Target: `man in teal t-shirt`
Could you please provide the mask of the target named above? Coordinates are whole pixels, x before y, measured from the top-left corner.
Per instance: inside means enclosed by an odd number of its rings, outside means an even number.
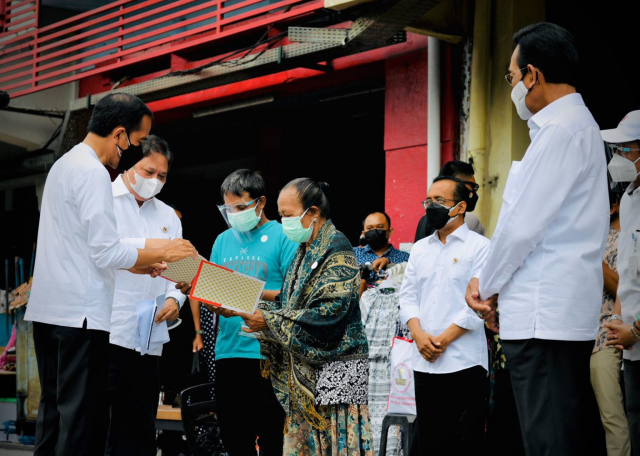
[[[215,345],[216,373],[215,386],[218,418],[224,446],[230,456],[256,455],[256,437],[263,456],[282,455],[285,414],[273,391],[270,380],[261,377],[260,360],[260,345],[257,339],[239,334],[244,321],[239,317],[225,318],[222,310],[219,322],[220,331]],[[264,181],[259,174],[243,169],[230,174],[222,184],[221,192],[225,203],[220,209],[231,228],[219,235],[215,241],[210,258],[212,262],[230,269],[266,281],[262,299],[273,301],[280,292],[286,272],[299,244],[292,243],[283,233],[282,227],[277,221],[269,221],[263,213],[266,202]]]

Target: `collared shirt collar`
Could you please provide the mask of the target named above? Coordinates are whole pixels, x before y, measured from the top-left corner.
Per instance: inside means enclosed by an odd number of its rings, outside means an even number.
[[[135,196],[129,191],[124,182],[124,174],[121,174],[113,181],[112,186],[112,193],[114,197],[127,196],[134,200],[135,200]],[[153,204],[155,197],[145,201],[144,201],[142,206],[149,204]]]
[[[640,190],[640,187],[636,187],[634,183],[635,182],[631,182],[628,187],[627,187],[625,192],[629,194],[631,196],[635,193],[636,193],[639,188]]]
[[[122,196],[123,195],[127,194],[131,194],[127,187],[126,186],[123,179],[124,174],[121,174],[116,178],[112,184],[112,193],[114,197]]]
[[[370,246],[371,245],[368,245],[364,246],[364,252],[367,253],[373,253],[377,255]],[[380,257],[383,257],[395,248],[393,246],[390,242],[389,247]]]
[[[456,237],[466,243],[467,236],[470,231],[465,221],[461,226],[447,236],[447,240],[452,237]],[[436,231],[428,238],[430,242],[437,242],[435,241],[441,242],[438,235],[438,231]]]
[[[532,117],[528,120],[528,125],[531,130],[537,130],[541,128],[566,109],[579,105],[585,105],[582,96],[578,93],[573,93],[564,96],[546,106]]]

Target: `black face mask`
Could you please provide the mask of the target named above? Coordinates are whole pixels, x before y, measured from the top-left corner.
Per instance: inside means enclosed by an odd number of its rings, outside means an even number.
[[[467,207],[466,212],[471,212],[475,209],[478,199],[479,198],[477,193],[476,192],[472,192],[470,198],[466,201],[467,203]]]
[[[426,208],[426,217],[427,225],[437,230],[441,229],[447,224],[450,219],[449,211],[454,208],[450,208],[442,206],[431,205]]]
[[[387,234],[387,230],[382,230],[378,229],[376,230],[370,230],[364,233],[364,238],[366,242],[372,249],[376,250],[381,248],[387,244],[388,242]]]

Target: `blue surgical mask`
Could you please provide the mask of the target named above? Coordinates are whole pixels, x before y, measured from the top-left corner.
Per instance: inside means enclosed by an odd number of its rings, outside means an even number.
[[[317,219],[315,217],[308,228],[304,228],[301,221],[309,209],[307,209],[301,216],[293,217],[282,217],[282,225],[284,234],[293,242],[298,243],[307,243],[311,237],[313,231],[313,227]]]

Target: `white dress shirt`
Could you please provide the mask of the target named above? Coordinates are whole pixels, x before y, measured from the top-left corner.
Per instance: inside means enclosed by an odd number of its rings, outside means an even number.
[[[534,115],[528,122],[532,141],[522,161],[513,163],[503,195],[503,204],[486,263],[479,277],[481,298],[485,299],[499,293],[500,335],[503,340],[513,340],[534,338],[557,340],[594,340],[597,334],[603,284],[602,263],[609,225],[609,210],[606,161],[603,142],[599,128],[579,94],[570,94],[555,101]]]
[[[122,242],[143,249],[147,238],[154,239],[173,239],[182,237],[182,228],[181,223],[174,210],[155,197],[139,206],[135,198],[127,188],[121,175],[112,184],[113,199],[118,231]],[[136,349],[134,342],[137,321],[135,303],[144,300],[153,299],[164,293],[166,298],[173,297],[178,300],[180,308],[187,297],[176,289],[174,283],[161,277],[153,278],[147,275],[138,275],[123,271],[117,271],[111,323],[110,343],[130,349]],[[162,352],[162,346],[148,353],[159,356]]]
[[[640,257],[640,232],[636,231],[640,229],[640,188],[635,188],[632,183],[622,197],[620,209],[620,219],[621,229],[618,240],[618,250],[617,269],[619,276],[619,282],[617,294],[621,302],[623,320],[625,324],[632,324],[640,312],[640,272],[638,272],[638,257]],[[629,360],[636,361],[640,360],[640,342],[636,342],[632,350],[623,350],[623,357]],[[636,278],[632,279],[628,276],[630,267],[636,267]],[[630,259],[635,256],[635,266],[630,266]]]
[[[117,232],[109,174],[92,148],[81,142],[59,159],[50,170],[45,184],[40,217],[33,285],[25,317],[26,320],[62,326],[81,328],[86,318],[88,329],[108,331],[114,292],[116,269],[128,269],[134,266],[138,255],[137,250],[132,246],[121,243]]]
[[[466,304],[465,294],[469,280],[481,270],[488,252],[490,240],[470,230],[465,223],[447,237],[446,244],[442,244],[437,233],[419,241],[413,247],[400,292],[400,316],[403,322],[407,322],[413,318],[419,318],[421,329],[431,335],[440,336],[452,323],[468,331],[448,346],[443,354],[434,362],[429,362],[424,359],[414,344],[413,369],[420,372],[439,374],[456,372],[479,365],[488,370],[488,351],[483,322]]]

